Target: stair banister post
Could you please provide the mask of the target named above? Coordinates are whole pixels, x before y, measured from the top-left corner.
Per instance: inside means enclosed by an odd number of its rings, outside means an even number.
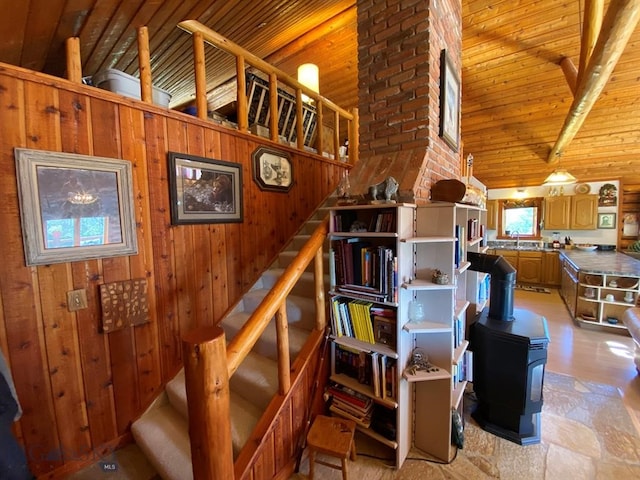
[[[291,388],[290,367],[289,339],[288,332],[288,325],[286,309],[286,299],[281,304],[275,315],[276,321],[278,360],[279,394],[286,395]]]
[[[314,263],[314,277],[315,293],[316,315],[316,329],[320,331],[324,331],[326,324],[326,307],[324,289],[325,291],[323,265],[324,260],[322,244],[316,252]]]
[[[219,326],[199,327],[183,335],[183,356],[189,419],[189,432],[191,447],[192,466],[194,478],[203,480],[226,479],[234,479],[234,470],[230,416],[230,394],[228,370],[226,356],[226,343],[223,329]]]

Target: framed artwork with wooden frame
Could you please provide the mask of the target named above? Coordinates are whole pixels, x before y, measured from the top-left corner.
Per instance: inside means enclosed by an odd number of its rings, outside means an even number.
[[[598,213],[598,222],[597,229],[612,229],[616,228],[616,213]]]
[[[287,192],[291,189],[293,182],[293,171],[290,154],[268,147],[263,146],[256,149],[252,154],[253,172],[254,181],[257,183],[261,190],[279,192]]]
[[[136,254],[138,250],[135,223],[131,161],[66,153],[15,148],[15,153],[20,211],[26,262],[27,266],[59,263]]]
[[[168,157],[171,221],[173,225],[184,224],[207,223],[238,223],[243,221],[242,182],[242,170],[241,165],[235,163],[173,152],[169,152]]]
[[[440,67],[440,130],[439,135],[453,150],[457,152],[459,147],[460,118],[460,81],[453,64],[447,54],[446,49],[441,50]]]

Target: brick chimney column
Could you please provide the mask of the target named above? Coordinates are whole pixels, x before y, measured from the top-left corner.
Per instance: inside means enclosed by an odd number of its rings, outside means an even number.
[[[461,54],[461,0],[357,0],[360,134],[360,161],[350,173],[353,194],[366,193],[369,185],[379,182],[392,175],[400,183],[399,200],[420,203],[428,200],[431,183],[444,178],[460,178],[460,165],[461,153],[450,148],[439,136],[440,53],[445,48],[460,76]]]

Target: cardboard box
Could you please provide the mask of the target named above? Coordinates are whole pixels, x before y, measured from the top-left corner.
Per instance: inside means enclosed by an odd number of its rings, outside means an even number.
[[[93,85],[99,88],[140,100],[141,98],[141,92],[139,79],[123,72],[113,69],[98,72],[92,79]],[[166,91],[154,86],[152,90],[152,98],[154,104],[164,107],[168,107],[172,95]]]

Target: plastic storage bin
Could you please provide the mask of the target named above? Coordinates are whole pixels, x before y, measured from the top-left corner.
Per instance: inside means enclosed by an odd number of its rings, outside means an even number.
[[[109,69],[97,73],[92,79],[94,86],[129,97],[141,100],[141,95],[140,82],[138,78],[132,76],[121,71],[113,69]],[[152,90],[152,95],[153,103],[160,106],[168,107],[172,95],[166,91],[154,86]]]

